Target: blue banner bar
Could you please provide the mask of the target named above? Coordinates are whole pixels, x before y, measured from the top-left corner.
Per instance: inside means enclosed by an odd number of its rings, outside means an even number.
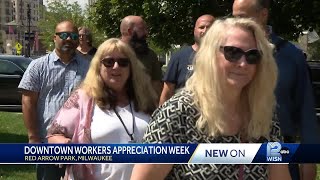
[[[15,163],[89,163],[187,163],[192,155],[197,146],[196,144],[122,144],[51,144],[0,144],[0,163],[6,164]]]
[[[198,163],[203,164],[207,163],[220,164],[248,164],[253,163],[257,164],[262,163],[272,164],[277,163],[320,163],[320,144],[287,144],[275,142],[260,144],[227,144],[222,143],[216,144],[0,144],[0,164],[72,164],[95,163],[184,163]]]

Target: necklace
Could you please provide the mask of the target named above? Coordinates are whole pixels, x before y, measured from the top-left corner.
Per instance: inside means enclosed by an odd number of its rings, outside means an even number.
[[[124,122],[119,114],[114,107],[114,111],[118,118],[121,122],[127,134],[130,138],[131,139],[127,142],[132,143],[136,143],[136,140],[134,138],[134,133],[135,127],[134,129],[135,123],[135,117],[133,113],[133,108],[132,110],[131,102],[129,102],[131,115],[132,115],[132,133],[129,133],[129,131]]]

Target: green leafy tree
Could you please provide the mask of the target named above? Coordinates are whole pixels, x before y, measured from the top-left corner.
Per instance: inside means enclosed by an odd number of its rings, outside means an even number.
[[[272,8],[270,22],[273,26],[274,31],[284,37],[290,40],[295,40],[301,35],[303,30],[308,30],[312,31],[314,29],[320,35],[320,1],[316,0],[311,0],[301,1],[297,0],[291,1],[283,1],[277,0],[272,4]],[[316,60],[320,59],[320,42],[319,40],[315,42],[307,45],[307,49],[308,59]]]
[[[96,27],[96,23],[94,22],[94,18],[91,17],[93,16],[90,16],[95,9],[91,7],[87,7],[86,11],[84,12],[85,18],[85,22],[84,20],[82,26],[88,27],[91,31],[93,36],[93,45],[94,47],[98,47],[100,44],[106,40],[106,34],[102,31]]]
[[[196,19],[200,16],[204,14],[211,14],[215,16],[224,16],[230,13],[230,9],[226,7],[231,7],[231,1],[222,1],[200,0],[183,0],[169,1],[163,0],[157,1],[149,0],[145,0],[144,6],[144,11],[146,19],[150,27],[150,33],[153,39],[157,45],[165,49],[171,48],[171,44],[192,44],[194,40],[193,37],[193,29]]]
[[[40,29],[40,36],[41,42],[45,45],[47,49],[52,50],[54,49],[53,37],[55,29],[56,24],[64,20],[72,20],[76,26],[85,26],[89,28],[92,32],[93,36],[93,45],[96,47],[105,40],[105,34],[100,30],[96,29],[96,23],[94,23],[92,18],[90,18],[89,14],[94,9],[86,7],[83,11],[80,6],[77,2],[71,3],[66,0],[61,0],[59,1],[53,1],[49,2],[47,8],[43,10],[43,18],[39,21],[38,26]]]
[[[308,54],[308,60],[315,60],[320,61],[320,40],[317,41],[313,43],[309,44],[308,45],[308,50],[307,48]]]
[[[121,19],[128,15],[142,15],[146,21],[149,27],[149,36],[154,45],[162,49],[170,49],[172,44],[189,44],[193,42],[193,28],[195,20],[202,14],[211,14],[217,17],[231,16],[232,12],[232,7],[233,1],[227,0],[211,1],[213,0],[160,0],[156,1],[152,0],[98,0],[95,6],[95,10],[90,13],[91,18],[98,28],[110,37],[116,37],[120,35],[119,27]],[[320,2],[316,0],[300,1],[302,0],[273,0],[271,6],[270,19],[269,24],[272,25],[275,32],[291,40],[295,40],[303,30],[315,28],[318,29],[320,22]]]
[[[93,22],[99,30],[103,32],[108,37],[118,37],[120,36],[120,32],[119,28],[121,21],[122,18],[128,15],[143,15],[143,10],[142,6],[144,1],[138,0],[98,0],[95,5],[91,10],[89,14],[90,23],[91,22]]]
[[[48,3],[47,9],[43,9],[43,18],[38,22],[38,26],[40,30],[40,38],[41,42],[45,45],[47,49],[52,50],[54,49],[53,37],[55,30],[55,28],[56,24],[64,20],[72,20],[77,26],[82,24],[84,19],[85,19],[84,15],[80,6],[77,2],[75,2],[71,4],[66,0],[61,0],[59,1],[52,1]]]
[[[149,0],[98,0],[95,6],[95,10],[91,12],[90,17],[97,27],[109,37],[120,37],[120,29],[119,29],[122,18],[128,15],[139,15],[144,17],[149,27],[149,35],[152,46],[158,51],[162,51],[171,48],[171,44],[176,44],[191,43],[193,40],[193,26],[196,18],[203,13],[215,14],[214,13],[223,15],[226,4],[230,6],[230,2],[225,0],[219,1],[219,5],[216,1],[202,0],[183,0],[169,1],[161,0],[157,1]],[[214,11],[214,6],[221,7]]]
[[[269,19],[270,23],[273,27],[275,32],[286,38],[290,40],[295,40],[298,38],[302,31],[306,30],[310,30],[314,28],[318,29],[320,22],[320,2],[317,0],[308,0],[304,1],[298,0],[273,0],[271,6],[271,14]]]

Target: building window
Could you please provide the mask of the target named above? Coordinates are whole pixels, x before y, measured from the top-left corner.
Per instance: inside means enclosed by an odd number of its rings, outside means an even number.
[[[6,15],[10,15],[10,10],[8,9],[6,9]]]

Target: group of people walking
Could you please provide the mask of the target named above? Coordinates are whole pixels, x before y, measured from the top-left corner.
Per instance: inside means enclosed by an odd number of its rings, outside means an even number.
[[[91,143],[95,144],[122,143],[261,143],[270,141],[285,142],[296,142],[298,134],[302,143],[319,143],[319,126],[316,119],[311,86],[303,53],[289,42],[275,52],[275,47],[280,39],[267,24],[270,2],[266,0],[235,0],[233,6],[233,18],[218,19],[208,14],[200,16],[195,23],[194,32],[194,44],[183,48],[172,56],[163,79],[160,64],[155,53],[149,48],[146,40],[148,35],[146,22],[139,16],[125,16],[120,24],[121,38],[108,38],[96,50],[92,45],[92,35],[89,29],[85,27],[77,28],[70,20],[62,21],[56,25],[54,37],[55,50],[51,53],[33,61],[29,66],[18,87],[22,90],[22,102],[24,122],[28,132],[29,143]],[[148,179],[315,179],[315,164],[289,165],[257,165],[210,164],[78,164],[61,167],[54,165],[37,165],[37,179],[121,179],[131,179],[135,180]]]

